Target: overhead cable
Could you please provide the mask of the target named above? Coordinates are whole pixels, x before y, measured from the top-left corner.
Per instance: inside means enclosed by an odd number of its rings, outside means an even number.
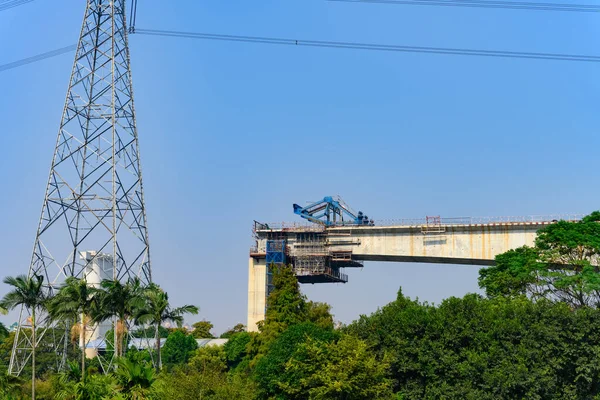
[[[2,11],[16,7],[33,1],[34,0],[6,0],[8,1],[4,1],[0,2],[0,11]]]
[[[35,56],[30,57],[6,64],[0,65],[0,72],[15,68],[45,59],[53,57],[70,52],[76,50],[77,45],[71,45],[65,47],[54,50],[44,53],[39,54]]]
[[[129,33],[135,33],[135,28],[137,13],[137,0],[131,0],[131,5],[129,15]]]
[[[494,0],[327,0],[331,2],[337,2],[371,4],[413,5],[435,6],[458,7],[492,8],[524,10],[553,11],[580,12],[600,13],[600,5],[557,3],[547,3],[512,1]]]
[[[313,47],[351,49],[396,52],[419,53],[472,56],[514,58],[590,62],[600,62],[600,56],[581,55],[557,53],[523,52],[488,50],[471,49],[397,45],[392,45],[352,42],[289,39],[285,38],[250,36],[170,31],[145,29],[136,29],[136,34],[159,36],[209,40],[213,40],[283,45]]]
[[[226,41],[311,47],[349,49],[394,52],[419,53],[471,56],[532,59],[586,62],[600,62],[600,56],[582,55],[559,53],[519,52],[470,49],[460,48],[446,48],[432,47],[376,44],[351,42],[304,40],[268,37],[214,34],[141,29],[136,29],[136,33],[143,35],[188,38],[194,39]],[[0,72],[15,68],[76,50],[75,44],[9,63],[0,65]]]

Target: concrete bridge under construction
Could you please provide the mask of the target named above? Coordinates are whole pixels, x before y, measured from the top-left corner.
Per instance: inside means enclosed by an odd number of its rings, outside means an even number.
[[[249,331],[257,330],[257,323],[265,318],[266,298],[272,288],[271,277],[267,265],[276,264],[291,264],[300,283],[345,283],[349,278],[341,271],[345,268],[362,267],[364,261],[462,264],[482,266],[493,265],[495,256],[523,245],[533,245],[538,230],[561,219],[578,221],[579,215],[566,216],[482,218],[451,218],[427,217],[423,219],[390,221],[371,225],[344,225],[328,226],[313,224],[263,224],[255,222],[254,230],[255,246],[250,249],[248,291],[248,315],[247,326]]]

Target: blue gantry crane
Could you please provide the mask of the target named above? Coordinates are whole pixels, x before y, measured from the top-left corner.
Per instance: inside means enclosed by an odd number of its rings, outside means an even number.
[[[293,204],[294,213],[312,222],[326,226],[347,225],[359,225],[374,226],[373,221],[360,211],[356,213],[347,205],[343,201],[339,196],[326,196],[322,200],[304,207],[297,204]]]

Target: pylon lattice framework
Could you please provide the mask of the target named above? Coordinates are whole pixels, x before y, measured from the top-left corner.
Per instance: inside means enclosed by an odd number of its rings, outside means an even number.
[[[87,4],[55,149],[32,256],[29,273],[44,276],[44,289],[51,295],[67,277],[84,277],[90,273],[90,265],[101,258],[111,262],[110,278],[122,281],[138,276],[144,284],[151,281],[149,247],[134,106],[124,0],[88,0]],[[9,367],[10,373],[18,375],[30,359],[32,347],[30,310],[22,307]],[[46,345],[38,350],[56,353],[56,368],[61,369],[64,364],[69,338],[69,324],[61,326],[45,324],[39,331],[36,342],[53,343],[53,349]],[[81,256],[82,251],[93,251],[91,259]],[[36,321],[44,321],[41,315]]]

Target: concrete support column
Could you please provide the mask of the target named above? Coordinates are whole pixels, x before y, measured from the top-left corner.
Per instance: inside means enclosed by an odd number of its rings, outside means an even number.
[[[250,257],[249,262],[248,296],[247,331],[252,332],[258,331],[257,322],[264,320],[265,316],[266,304],[267,276],[266,269],[266,264],[264,259],[257,259]]]
[[[94,251],[80,252],[80,258],[86,261],[86,265],[83,272],[88,285],[97,289],[100,288],[102,280],[112,279],[114,266],[112,255],[105,254]],[[107,334],[112,328],[112,320],[108,320],[101,323],[92,323],[86,320],[86,331],[84,335],[83,344],[80,340],[80,346],[85,348],[85,353],[87,358],[95,358],[98,354],[98,347]]]

